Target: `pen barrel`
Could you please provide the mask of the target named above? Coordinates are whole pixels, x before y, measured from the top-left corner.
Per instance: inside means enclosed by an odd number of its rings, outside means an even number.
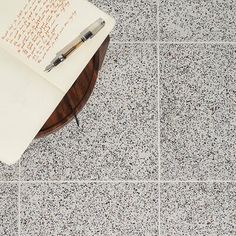
[[[65,59],[64,55],[61,55],[60,57],[56,59],[53,63],[54,66],[56,66],[65,60]]]
[[[52,68],[56,66],[62,62],[84,42],[91,38],[95,35],[104,27],[105,23],[105,21],[101,18],[100,18],[88,27],[75,39],[68,45],[61,50],[56,54],[56,58],[51,61],[50,65],[48,65],[44,70],[49,72]]]
[[[66,58],[75,50],[84,42],[82,41],[81,41],[75,45],[66,52],[62,54],[64,55],[63,56]]]
[[[84,42],[93,37],[94,36],[92,32],[90,31],[86,32],[82,37],[82,41]]]

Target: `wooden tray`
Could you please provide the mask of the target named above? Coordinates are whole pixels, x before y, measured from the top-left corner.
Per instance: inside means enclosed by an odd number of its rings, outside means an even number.
[[[64,97],[60,103],[49,118],[36,136],[36,138],[43,137],[52,133],[61,128],[75,117],[75,115],[79,113],[82,109],[88,100],[93,90],[98,76],[98,72],[101,68],[108,46],[110,40],[109,35],[87,65],[83,71],[79,76],[73,85]]]

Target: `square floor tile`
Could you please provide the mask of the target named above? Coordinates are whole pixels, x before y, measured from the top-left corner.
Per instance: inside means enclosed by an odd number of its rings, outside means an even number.
[[[132,3],[132,1],[119,1],[105,0],[107,1],[101,0],[93,0],[93,3],[102,10],[106,12],[112,16],[116,19],[116,25],[113,31],[110,33],[112,41],[121,41],[125,42],[132,41],[157,41],[158,32],[157,17],[157,6],[156,2],[152,1],[136,0]]]
[[[161,45],[160,59],[161,69],[161,132],[161,174],[163,180],[236,180],[236,76],[236,46],[227,44],[178,44],[171,44],[167,45]]]
[[[23,184],[21,190],[21,236],[54,235],[65,235],[76,236],[80,235],[87,236],[110,236],[114,235],[119,236],[130,236],[143,235],[158,236],[158,185],[153,183],[148,183],[144,184],[138,183],[122,183],[118,184],[108,183],[97,183],[79,184],[75,183],[55,184]]]
[[[78,116],[80,123],[79,129],[74,121],[56,133],[45,138],[34,141],[25,153],[21,165],[21,178],[24,180],[67,180],[90,179],[105,180],[109,179],[124,180],[130,179],[141,180],[158,179],[158,155],[157,151],[158,137],[157,125],[158,121],[157,106],[158,106],[157,95],[158,84],[157,77],[157,48],[155,44],[111,44],[103,67],[93,95],[84,109]]]
[[[3,236],[17,236],[18,234],[18,218],[19,220],[18,213],[18,184],[4,183],[0,183],[0,235]]]
[[[0,181],[15,181],[19,179],[19,162],[15,163],[17,164],[12,165],[8,165],[1,162],[0,163]]]
[[[161,185],[161,229],[160,234],[163,236],[180,236],[211,235],[217,236],[236,235],[236,184],[234,183],[167,183]]]
[[[160,35],[161,41],[236,41],[236,0],[217,0],[213,1],[205,0],[160,0]]]

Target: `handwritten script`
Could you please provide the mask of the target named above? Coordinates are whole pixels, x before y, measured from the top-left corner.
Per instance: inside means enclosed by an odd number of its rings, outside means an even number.
[[[37,63],[41,63],[49,51],[53,46],[61,34],[73,19],[76,15],[76,13],[71,6],[69,0],[28,0],[24,7],[18,14],[14,21],[10,26],[2,37],[2,39],[14,47],[19,54],[23,55]]]

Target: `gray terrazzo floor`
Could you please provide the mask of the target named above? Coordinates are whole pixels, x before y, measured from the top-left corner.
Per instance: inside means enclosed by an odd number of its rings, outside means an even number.
[[[111,41],[107,55],[93,94],[85,108],[78,116],[81,125],[78,129],[74,120],[59,131],[45,138],[33,141],[19,162],[11,167],[0,163],[0,236],[7,236],[51,236],[73,235],[78,236],[185,236],[205,235],[216,236],[236,236],[236,0],[230,0],[93,0],[94,4],[115,17],[117,21],[116,29],[111,33]]]

